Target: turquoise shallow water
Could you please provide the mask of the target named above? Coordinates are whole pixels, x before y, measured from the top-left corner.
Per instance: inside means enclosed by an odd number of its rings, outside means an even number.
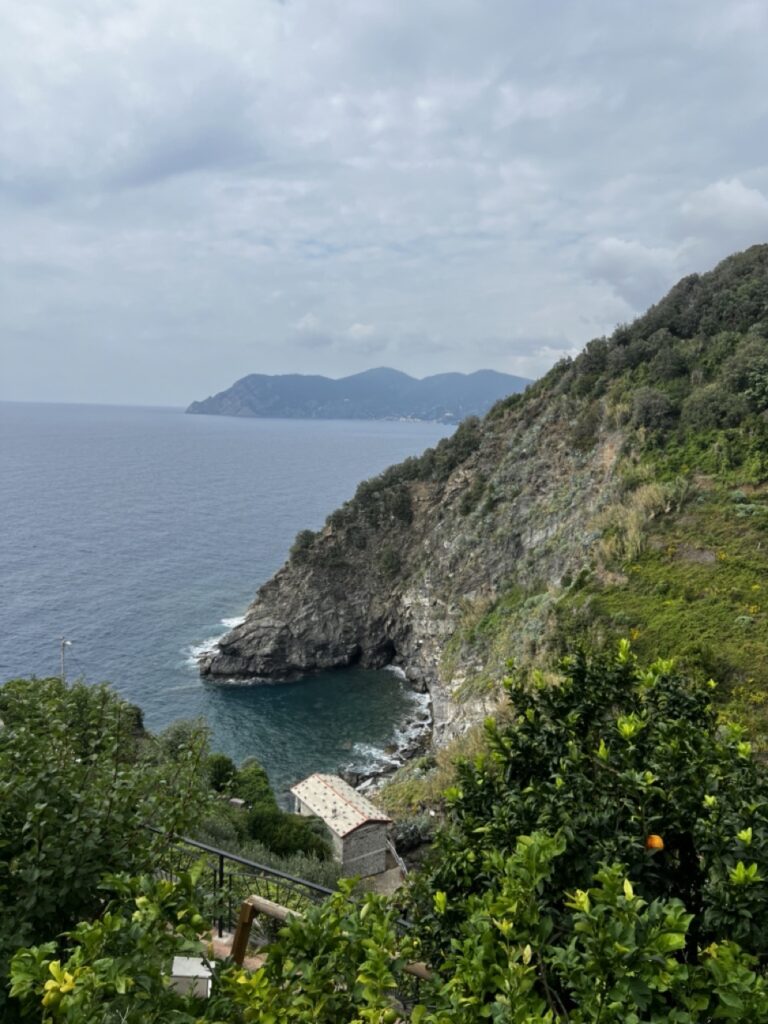
[[[109,680],[124,695],[144,708],[147,725],[156,730],[181,717],[204,716],[213,731],[214,746],[239,760],[252,754],[262,760],[279,791],[312,770],[333,770],[340,762],[381,760],[403,720],[419,712],[417,700],[393,673],[350,670],[323,674],[292,683],[259,687],[202,685],[195,669],[194,654],[241,615],[260,584],[280,566],[298,529],[319,527],[330,510],[353,494],[357,482],[435,443],[450,431],[438,425],[358,421],[245,420],[184,415],[180,410],[0,403],[0,681],[13,677],[58,674],[60,636],[71,637],[67,674],[93,681]]]

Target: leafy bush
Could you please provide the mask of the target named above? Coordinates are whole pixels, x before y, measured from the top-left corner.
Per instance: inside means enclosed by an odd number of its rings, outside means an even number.
[[[688,361],[677,339],[667,330],[659,330],[648,342],[658,348],[649,366],[649,375],[652,380],[662,383],[684,377],[689,371]]]
[[[198,896],[196,885],[199,870],[180,875],[174,882],[148,876],[133,878],[122,874],[105,879],[102,895],[111,899],[100,915],[92,921],[81,923],[70,932],[66,949],[62,952],[54,941],[17,952],[12,962],[12,994],[30,1018],[41,1004],[44,1021],[94,1022],[99,1021],[119,1021],[123,1024],[165,1024],[169,1021],[191,1021],[190,1010],[204,1011],[204,1002],[177,994],[167,985],[167,971],[174,955],[200,955],[198,934],[205,924],[196,907]]]
[[[400,556],[396,549],[390,545],[385,545],[380,551],[377,558],[377,566],[379,571],[384,577],[389,578],[396,577],[400,571],[402,565]]]
[[[313,530],[305,529],[298,533],[290,549],[289,553],[291,558],[298,560],[304,559],[312,547],[317,535]]]
[[[314,856],[321,860],[330,856],[330,850],[322,827],[315,820],[283,811],[278,805],[265,770],[254,758],[246,760],[236,774],[231,786],[232,794],[246,801],[249,806],[245,819],[245,831],[248,836],[279,856],[288,856],[298,853]]]
[[[233,794],[252,806],[262,806],[272,809],[277,809],[277,803],[266,772],[262,765],[254,758],[247,758],[236,773],[232,786]]]
[[[634,394],[631,421],[635,427],[642,427],[651,431],[665,430],[674,420],[674,409],[672,403],[666,394],[658,390],[647,387],[638,388]]]
[[[592,448],[597,442],[599,429],[602,417],[599,403],[595,401],[589,404],[578,418],[571,432],[571,444],[576,450],[586,451]]]
[[[67,689],[58,679],[12,681],[0,688],[0,717],[6,725],[0,732],[0,976],[5,976],[8,954],[20,945],[47,940],[101,909],[99,882],[103,873],[145,871],[153,862],[154,836],[142,827],[147,821],[167,831],[184,831],[206,801],[203,765],[208,734],[194,728],[187,729],[184,744],[173,745],[173,761],[169,761],[162,746],[136,735],[136,711],[107,687],[77,684]],[[5,995],[0,988],[0,1014]]]
[[[208,756],[206,764],[209,784],[216,792],[225,792],[229,790],[237,773],[236,765],[229,757],[221,753],[215,753]]]
[[[686,428],[692,431],[697,431],[735,426],[739,423],[746,413],[746,403],[742,397],[729,392],[718,383],[711,383],[693,391],[685,401],[682,408],[681,421]]]
[[[472,479],[469,487],[465,489],[462,495],[459,506],[459,511],[462,516],[469,515],[477,506],[483,497],[487,483],[486,477],[481,473],[477,473]]]
[[[521,836],[543,829],[568,841],[554,864],[551,881],[540,893],[559,915],[562,893],[588,887],[602,864],[621,863],[645,900],[680,899],[694,915],[687,935],[687,956],[694,959],[697,947],[729,938],[758,955],[768,950],[768,922],[763,912],[768,899],[768,779],[753,757],[739,727],[718,727],[709,685],[688,684],[669,661],[659,661],[642,671],[624,641],[618,657],[575,655],[564,660],[561,685],[538,686],[535,681],[509,680],[507,687],[515,718],[506,726],[488,725],[491,754],[460,766],[458,785],[452,794],[452,827],[440,838],[438,863],[422,887],[444,890],[459,916],[469,895],[494,887],[495,881],[477,868],[483,851],[510,854]],[[662,836],[663,852],[649,851],[648,836]],[[444,922],[435,945],[443,949]]]

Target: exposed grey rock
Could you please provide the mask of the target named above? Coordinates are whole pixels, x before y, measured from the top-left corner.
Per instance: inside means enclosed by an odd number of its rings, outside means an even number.
[[[218,648],[201,660],[201,673],[209,679],[286,680],[308,672],[354,664],[377,669],[394,661],[405,666],[409,683],[432,692],[435,737],[438,742],[489,710],[484,700],[454,700],[462,672],[446,672],[443,651],[470,604],[490,603],[513,584],[556,587],[564,574],[577,572],[588,554],[591,523],[598,508],[610,498],[619,437],[605,432],[593,452],[575,453],[569,441],[569,401],[556,396],[545,404],[515,404],[478,426],[469,422],[431,454],[364,484],[353,499],[330,517],[322,530],[308,539],[260,590],[241,624],[221,639]],[[537,456],[520,459],[521,449]]]
[[[687,276],[633,325],[621,325],[610,339],[595,339],[575,361],[564,360],[526,392],[501,401],[482,421],[464,420],[453,436],[419,459],[412,459],[359,486],[356,497],[331,515],[320,533],[300,533],[287,563],[257,594],[243,624],[223,638],[217,650],[202,660],[201,669],[208,678],[285,679],[304,672],[353,664],[376,667],[391,663],[405,668],[408,681],[431,690],[434,740],[439,744],[494,709],[493,683],[504,673],[509,656],[530,665],[545,649],[554,631],[559,594],[593,572],[600,585],[625,585],[628,579],[594,557],[604,509],[617,503],[620,490],[615,470],[623,452],[635,458],[669,438],[671,407],[681,399],[679,428],[684,429],[693,408],[698,424],[751,424],[751,417],[768,415],[764,383],[768,317],[768,244],[728,258],[712,274]],[[736,399],[733,410],[722,407],[712,422],[704,415],[713,389],[700,374],[706,363],[718,366],[718,384]],[[649,398],[649,379],[666,388],[671,405],[648,419],[648,402],[639,416],[637,397]],[[710,548],[690,546],[680,557],[706,564],[714,559]],[[758,366],[761,384],[744,390],[744,369]],[[736,518],[754,512],[744,492],[736,500]],[[578,610],[584,619],[590,614],[587,602]]]

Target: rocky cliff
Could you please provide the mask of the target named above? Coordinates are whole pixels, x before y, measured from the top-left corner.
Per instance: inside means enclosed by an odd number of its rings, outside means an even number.
[[[631,563],[656,549],[653,537],[661,521],[681,520],[693,497],[747,480],[759,507],[768,465],[768,246],[758,246],[725,262],[710,274],[686,278],[660,303],[632,325],[619,328],[610,339],[595,339],[578,359],[561,363],[526,393],[500,401],[483,420],[469,419],[434,449],[360,485],[354,498],[332,514],[321,531],[299,533],[287,564],[257,593],[243,624],[224,637],[200,667],[208,678],[285,679],[308,671],[357,663],[367,666],[402,665],[414,683],[431,689],[438,741],[484,713],[497,696],[494,684],[509,657],[533,662],[556,647],[569,627],[583,631],[591,625],[590,602],[584,598],[632,587]],[[606,631],[628,627],[602,610]],[[729,449],[713,463],[710,454]]]

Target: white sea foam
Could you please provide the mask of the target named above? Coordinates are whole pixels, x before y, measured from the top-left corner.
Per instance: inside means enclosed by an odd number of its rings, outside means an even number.
[[[204,655],[210,653],[214,650],[222,634],[215,635],[198,644],[192,645],[184,649],[184,663],[189,666],[196,668],[199,660]]]
[[[398,677],[399,679],[406,680],[406,675],[405,671],[402,667],[392,664],[391,664],[384,667],[384,670],[390,672]]]
[[[347,767],[352,771],[365,775],[375,776],[387,773],[402,766],[428,734],[432,724],[430,693],[408,692],[412,708],[403,721],[394,729],[391,742],[386,748],[364,743],[355,743],[352,749],[352,758]],[[375,778],[362,782],[361,789],[375,788],[378,783]]]
[[[246,616],[239,616],[235,617],[223,618],[220,622],[222,628],[218,633],[197,644],[190,645],[183,650],[184,662],[187,666],[196,668],[201,657],[214,651],[222,637],[244,621]]]
[[[352,750],[354,756],[354,770],[365,772],[379,771],[388,767],[396,767],[402,763],[402,758],[395,752],[389,751],[371,744],[363,743],[354,743]]]

